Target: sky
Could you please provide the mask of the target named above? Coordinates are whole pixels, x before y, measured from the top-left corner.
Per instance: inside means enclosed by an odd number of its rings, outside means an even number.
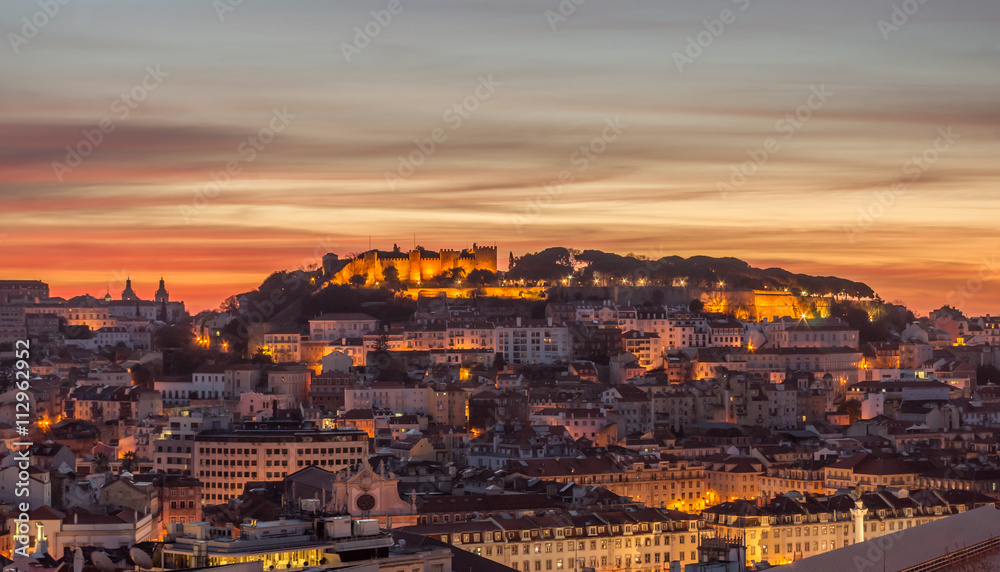
[[[267,2],[263,0],[7,0],[0,8],[0,278],[44,280],[58,296],[119,294],[128,275],[139,297],[151,298],[162,274],[173,299],[185,300],[191,310],[216,307],[227,295],[252,289],[273,271],[315,265],[326,251],[346,256],[373,247],[459,248],[496,243],[501,259],[554,246],[662,256],[734,256],[754,265],[866,281],[886,300],[903,302],[920,315],[948,303],[972,315],[1000,313],[1000,241],[996,224],[1000,201],[1000,4],[992,0],[680,0],[670,3],[632,0],[376,0]]]

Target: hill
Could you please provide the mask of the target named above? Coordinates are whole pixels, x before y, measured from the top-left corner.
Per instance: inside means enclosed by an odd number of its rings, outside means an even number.
[[[571,276],[573,281],[583,285],[595,284],[606,285],[626,284],[635,285],[682,285],[694,288],[716,288],[720,285],[726,289],[765,290],[789,291],[795,294],[805,292],[823,295],[844,295],[860,298],[877,298],[875,292],[866,284],[837,277],[796,274],[780,268],[758,269],[737,258],[715,258],[704,256],[683,257],[671,256],[655,260],[632,254],[622,255],[595,250],[578,251],[560,247],[554,247],[513,259],[506,278],[518,280],[559,282]]]

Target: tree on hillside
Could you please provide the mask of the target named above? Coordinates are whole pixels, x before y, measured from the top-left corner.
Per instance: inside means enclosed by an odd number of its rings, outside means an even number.
[[[138,467],[138,458],[135,451],[128,451],[122,455],[121,459],[120,472],[134,472]]]
[[[384,281],[388,284],[399,284],[399,277],[398,270],[393,266],[388,266],[383,272],[383,277]]]
[[[110,459],[104,452],[96,454],[92,463],[92,466],[94,473],[102,473],[108,471],[110,468]]]
[[[15,381],[15,371],[12,364],[0,364],[0,393],[4,393],[13,388]]]
[[[154,335],[154,346],[160,349],[167,348],[181,348],[189,346],[193,339],[193,334],[190,328],[182,325],[166,325],[157,329]]]
[[[274,363],[272,358],[269,354],[265,353],[264,348],[260,347],[254,352],[251,358],[251,362],[255,364],[272,364]]]
[[[239,303],[237,297],[233,295],[227,298],[220,304],[219,311],[225,313],[232,315],[236,315],[238,313]]]
[[[483,269],[476,269],[469,273],[466,280],[471,284],[482,287],[493,284],[497,281],[497,277],[496,273]]]
[[[150,389],[154,389],[154,373],[146,364],[138,363],[131,368],[132,380],[132,385],[144,387]]]
[[[390,348],[387,334],[382,334],[377,339],[372,349],[367,356],[367,361],[368,367],[374,368],[374,376],[377,381],[391,381],[404,382],[409,379],[404,366],[401,360],[393,359]]]
[[[837,411],[838,414],[847,414],[849,417],[849,422],[852,423],[861,420],[862,414],[862,406],[861,401],[853,399],[846,401],[838,406]]]
[[[353,286],[359,288],[365,286],[367,282],[367,277],[361,274],[356,274],[349,279],[349,283]]]
[[[530,281],[559,281],[573,273],[573,269],[570,252],[567,248],[555,247],[535,253],[516,258],[514,265],[508,272],[508,279],[518,280],[522,279]]]

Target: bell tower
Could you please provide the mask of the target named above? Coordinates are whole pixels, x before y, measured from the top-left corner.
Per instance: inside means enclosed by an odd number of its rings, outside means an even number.
[[[135,301],[139,299],[134,292],[132,288],[130,277],[126,281],[126,286],[122,293],[122,301]]]
[[[158,289],[155,294],[154,301],[160,303],[165,303],[169,302],[169,296],[167,291],[165,288],[165,283],[163,277],[161,276]]]

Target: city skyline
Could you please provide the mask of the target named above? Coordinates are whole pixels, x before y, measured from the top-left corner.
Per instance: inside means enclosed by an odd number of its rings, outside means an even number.
[[[272,271],[296,267],[327,252],[356,252],[413,240],[430,249],[488,243],[519,255],[552,246],[661,255],[738,257],[754,266],[858,280],[923,314],[947,303],[957,288],[981,283],[962,309],[971,314],[988,314],[997,295],[995,222],[1000,202],[988,193],[998,174],[998,46],[992,27],[1000,8],[984,0],[906,5],[902,2],[773,5],[751,0],[681,4],[668,11],[634,3],[417,3],[341,5],[302,2],[290,8],[239,2],[149,4],[138,14],[119,1],[60,4],[56,15],[35,18],[36,3],[4,4],[7,74],[2,93],[0,242],[5,276],[46,280],[57,297],[122,289],[125,273],[152,292],[160,276],[194,309],[216,307],[228,295],[254,288]],[[572,178],[546,190],[565,171]]]

